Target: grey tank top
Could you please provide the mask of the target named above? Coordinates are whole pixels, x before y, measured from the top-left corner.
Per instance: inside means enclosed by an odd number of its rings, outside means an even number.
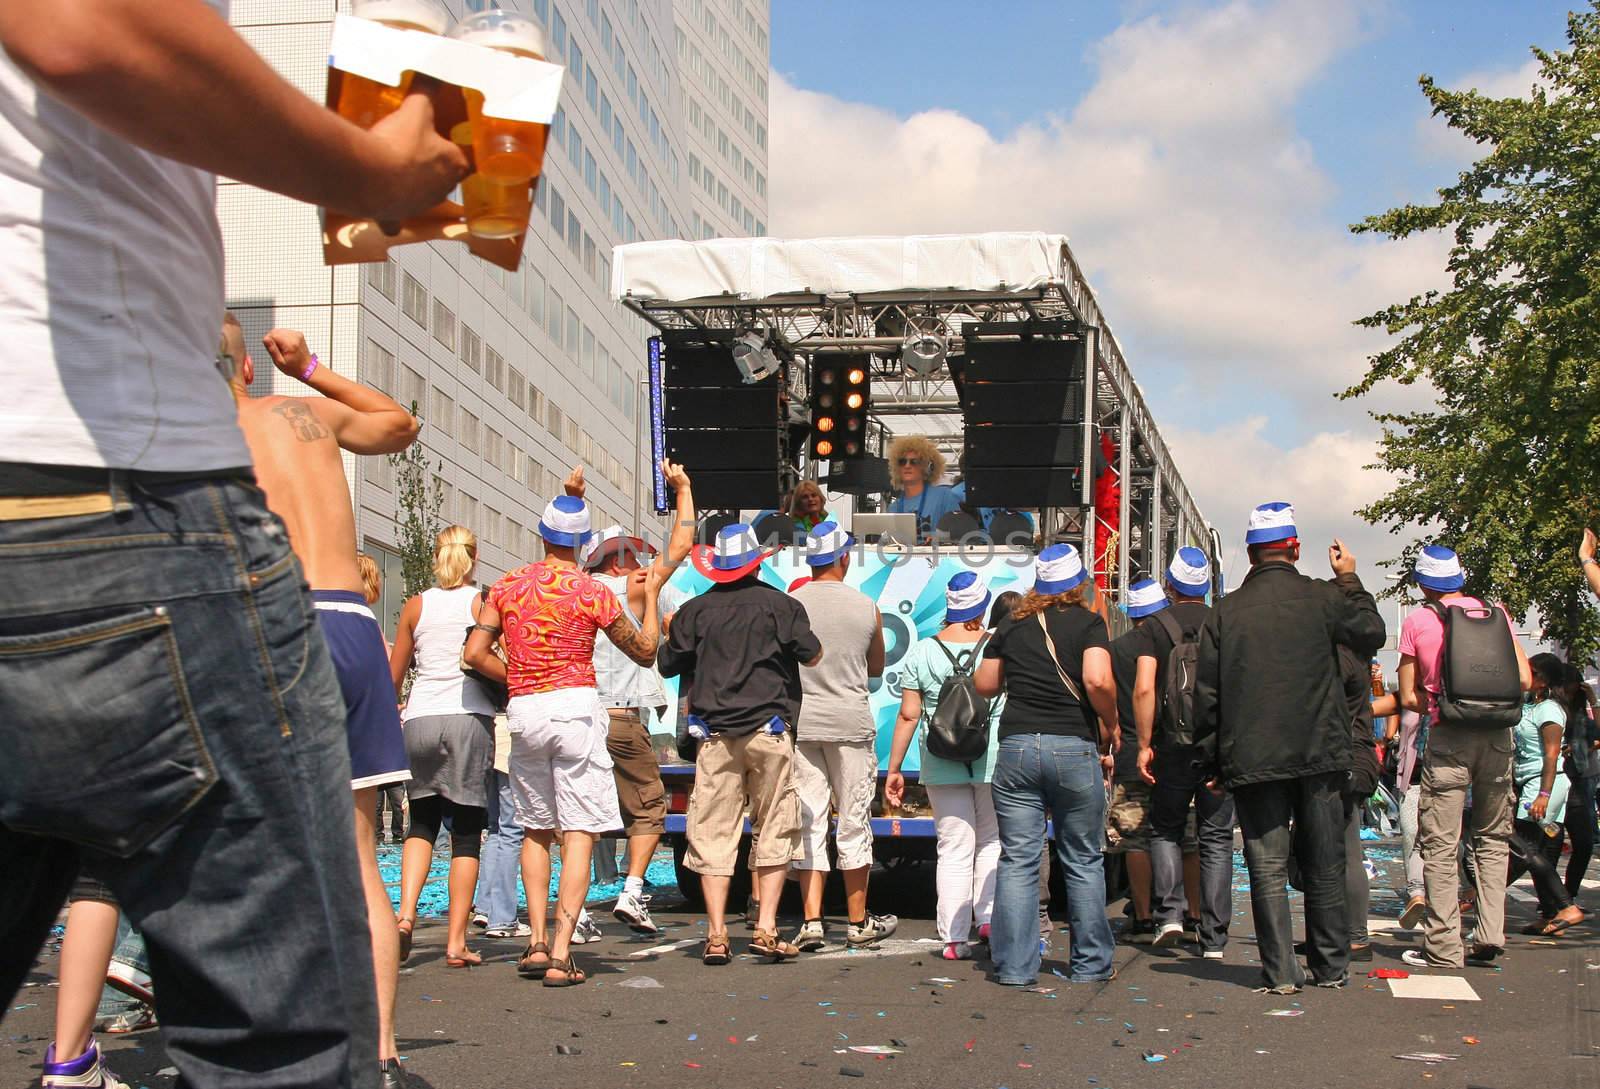
[[[866,655],[877,628],[877,611],[872,599],[843,583],[811,581],[792,595],[805,607],[809,622],[823,649],[822,661],[814,668],[800,668],[803,696],[795,738],[800,741],[862,741],[875,739],[876,727],[870,711]]]

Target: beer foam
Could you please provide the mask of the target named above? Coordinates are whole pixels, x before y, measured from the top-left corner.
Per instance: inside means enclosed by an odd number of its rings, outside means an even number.
[[[450,35],[455,39],[472,44],[541,59],[545,58],[545,45],[542,33],[533,21],[517,14],[495,10],[490,10],[467,18],[457,25]]]
[[[359,17],[386,24],[443,35],[449,26],[450,18],[448,10],[436,0],[357,0],[353,5],[353,14]]]

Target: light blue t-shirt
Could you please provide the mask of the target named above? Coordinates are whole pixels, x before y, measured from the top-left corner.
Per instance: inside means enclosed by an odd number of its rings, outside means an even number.
[[[910,513],[918,516],[918,536],[930,536],[933,530],[944,516],[960,508],[961,499],[950,486],[933,485],[927,487],[917,496],[898,495],[890,504],[889,513]]]
[[[990,782],[999,742],[997,723],[1004,704],[1003,694],[991,700],[988,749],[984,757],[973,762],[971,772],[964,763],[934,756],[927,751],[925,726],[936,710],[940,690],[945,680],[955,671],[950,659],[938,645],[941,641],[964,667],[977,643],[945,642],[931,636],[915,644],[902,663],[902,688],[920,691],[922,698],[922,716],[916,728],[921,760],[919,778],[924,785],[954,785]]]
[[[1542,780],[1544,758],[1541,725],[1554,722],[1565,729],[1566,710],[1556,701],[1548,699],[1535,703],[1525,703],[1521,719],[1514,730],[1515,751],[1513,779],[1519,786],[1516,815],[1521,819],[1528,819],[1528,807],[1537,796]],[[1563,822],[1569,782],[1557,759],[1557,770],[1545,816],[1546,822]]]

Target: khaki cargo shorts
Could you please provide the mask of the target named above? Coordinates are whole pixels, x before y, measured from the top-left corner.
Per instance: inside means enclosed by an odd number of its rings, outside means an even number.
[[[632,836],[664,833],[667,810],[667,800],[660,772],[660,766],[647,729],[639,714],[633,710],[613,708],[609,710],[607,749],[613,761],[613,770],[625,835]]]
[[[696,762],[696,776],[688,807],[686,867],[695,872],[711,876],[730,876],[734,873],[747,801],[754,835],[750,864],[752,868],[788,865],[799,850],[800,816],[798,796],[792,778],[794,747],[789,733],[773,734],[764,729],[737,737],[715,734],[700,744]]]

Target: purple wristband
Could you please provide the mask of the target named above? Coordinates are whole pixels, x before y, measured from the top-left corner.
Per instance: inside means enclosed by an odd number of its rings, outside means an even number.
[[[310,362],[300,376],[301,382],[308,382],[310,378],[320,364],[316,353],[310,354]]]

